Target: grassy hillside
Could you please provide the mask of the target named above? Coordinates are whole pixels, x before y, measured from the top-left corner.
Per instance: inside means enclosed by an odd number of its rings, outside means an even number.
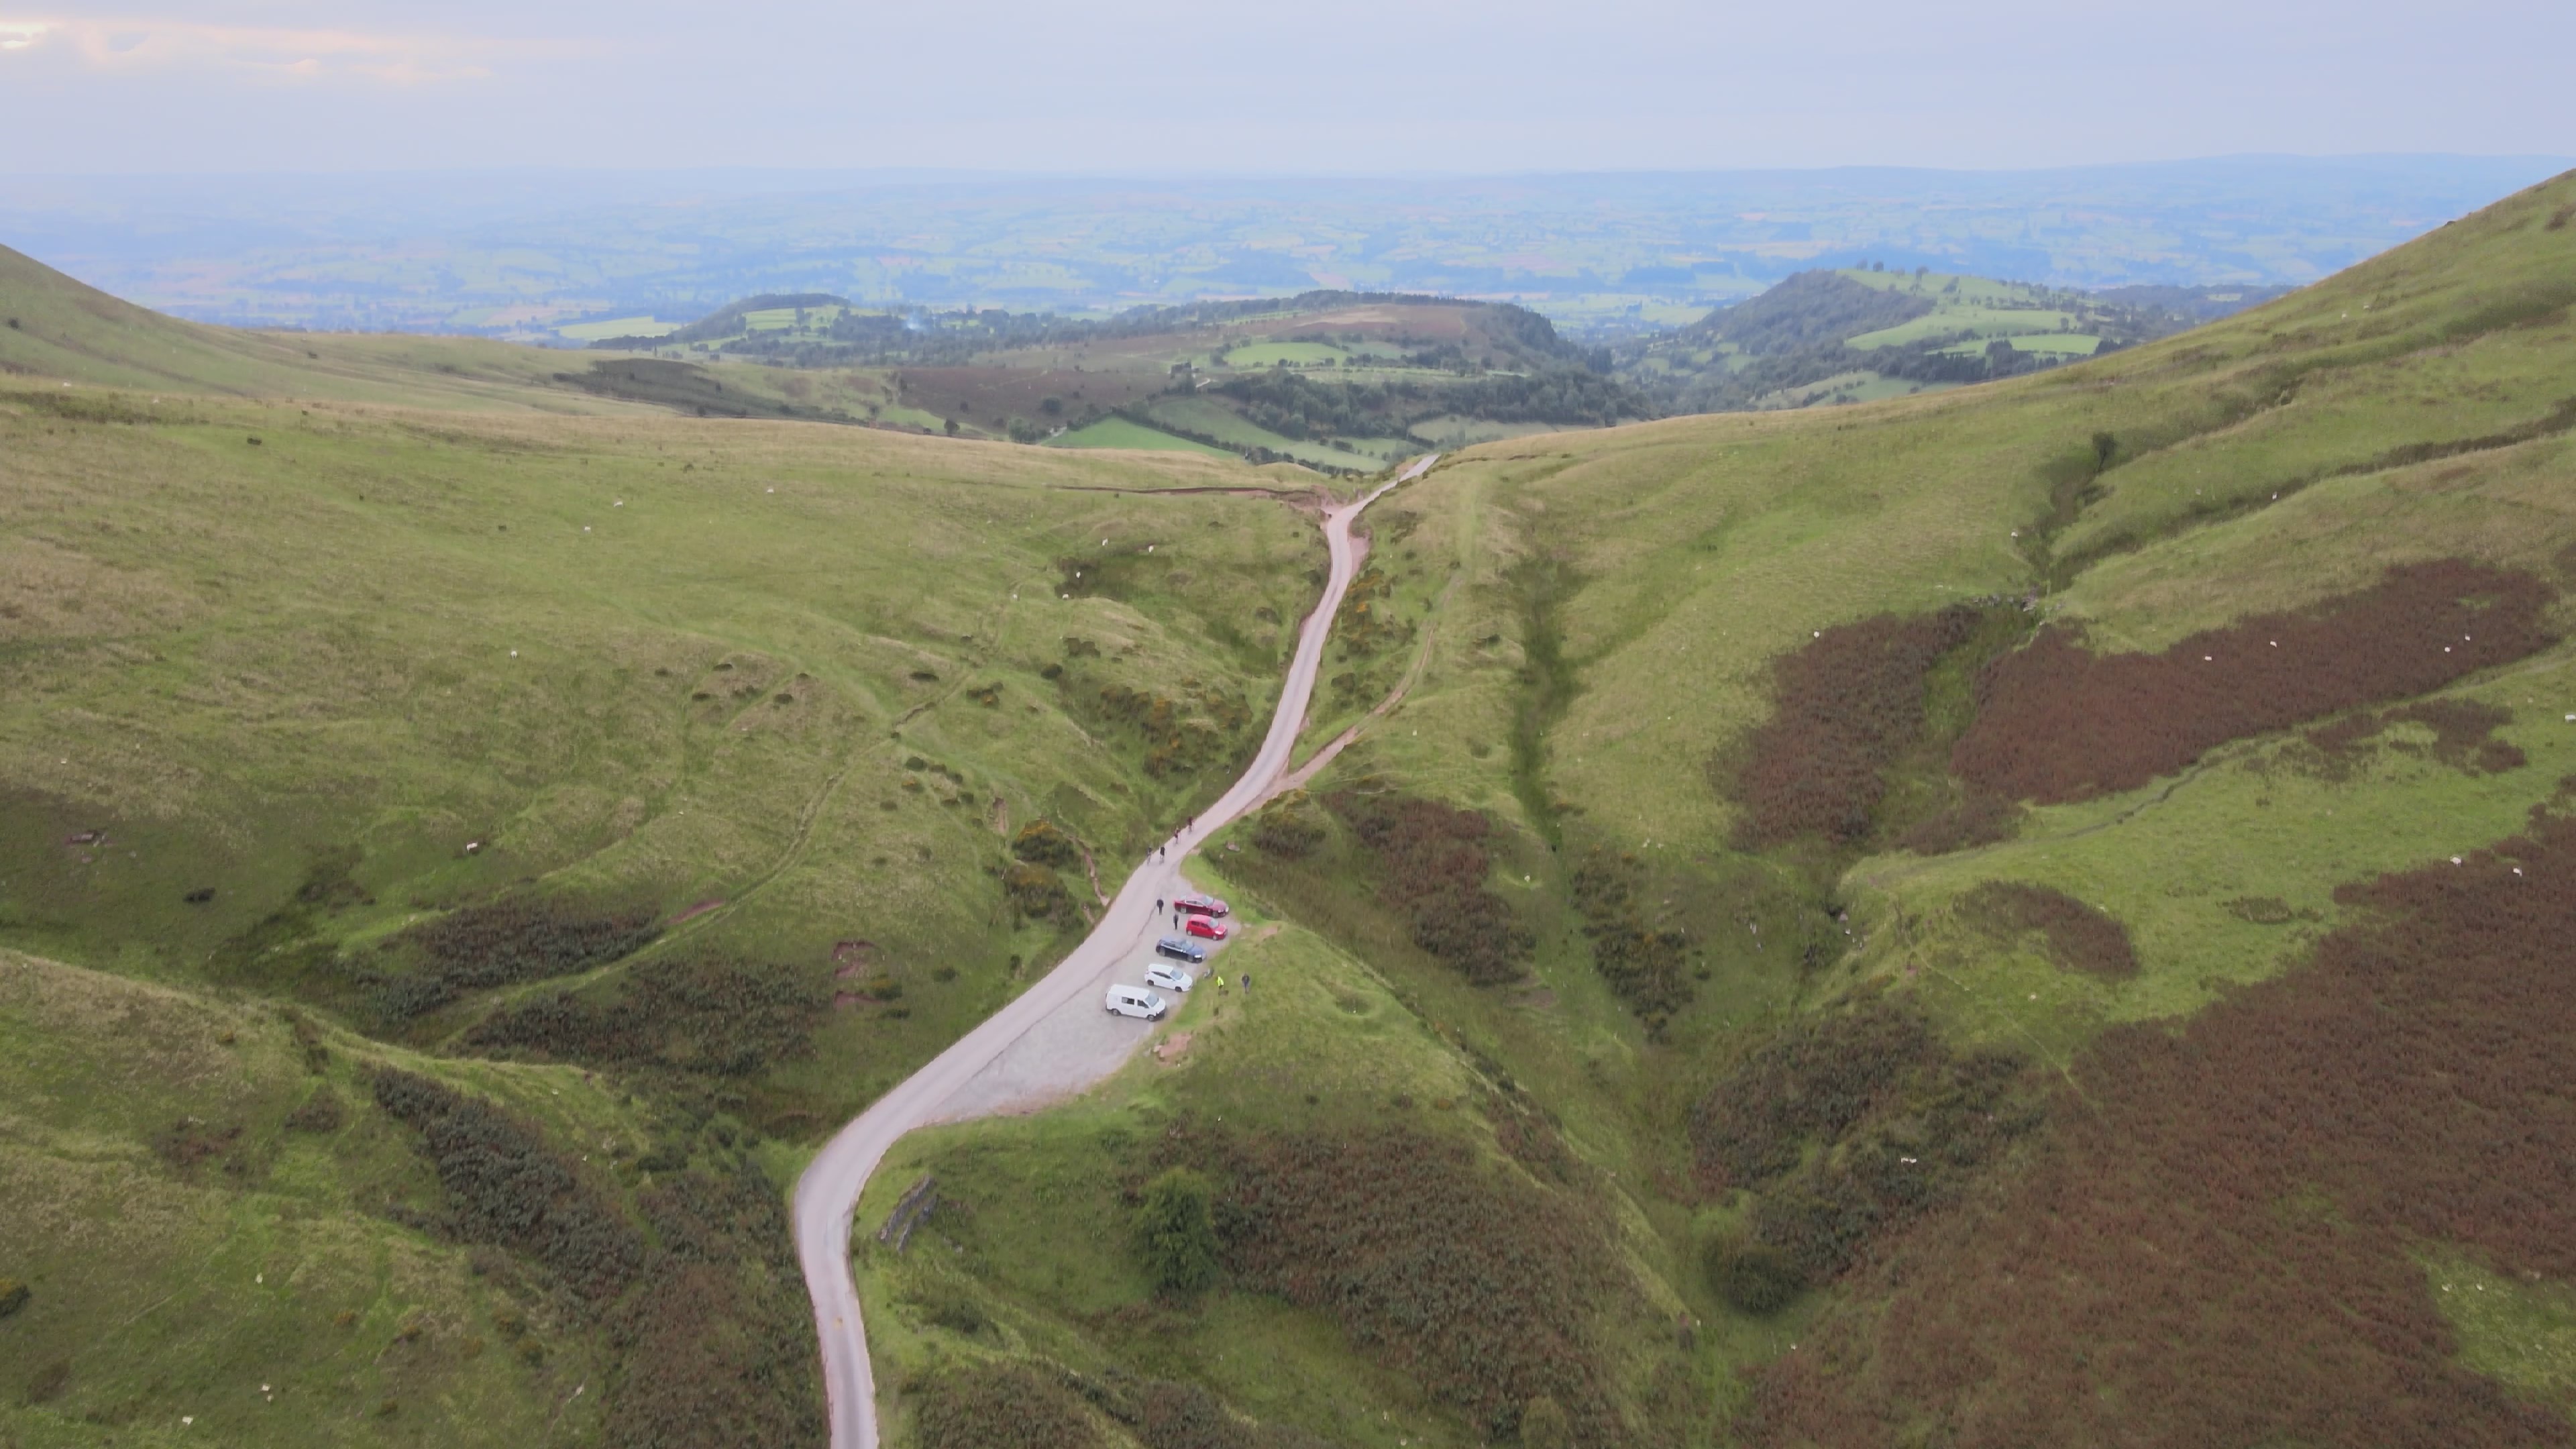
[[[673,1442],[769,1442],[811,1410],[810,1343],[773,1208],[798,1150],[999,1004],[1063,950],[1149,841],[1225,782],[1255,742],[1325,560],[1292,481],[1190,453],[1062,452],[793,423],[688,418],[583,400],[512,348],[417,339],[330,339],[337,352],[259,371],[275,340],[182,326],[39,275],[11,299],[80,377],[0,376],[0,936],[16,993],[11,1179],[60,1181],[63,1193],[11,1194],[18,1256],[0,1267],[38,1295],[5,1323],[9,1433],[39,1444],[171,1432],[207,1374],[332,1386],[305,1411],[264,1421],[205,1408],[192,1432],[259,1444],[382,1434],[628,1442],[646,1418],[704,1421]],[[480,1109],[381,1090],[368,1063],[394,1064],[518,1101],[517,1081],[593,1082],[619,1175],[574,1192],[629,1265],[593,1290],[554,1248],[479,1229],[474,1183],[421,1175]],[[284,1215],[271,1270],[317,1285],[293,1306],[204,1308],[207,1244]],[[314,1076],[274,1049],[291,1011],[321,1035],[357,1155],[316,1149],[286,1118]],[[528,1172],[495,1188],[504,1203],[608,1140],[544,1111],[509,1139]],[[150,1010],[187,1021],[183,1058],[93,1080],[122,1022]],[[381,1327],[424,1316],[439,1353],[397,1372],[383,1339],[302,1338],[346,1307]],[[542,1376],[490,1325],[495,1281],[551,1316]],[[184,1344],[165,1373],[137,1368],[134,1315],[158,1299]],[[154,338],[201,346],[194,375],[131,386]],[[110,1237],[94,1205],[124,1197],[189,1228]],[[733,1357],[652,1316],[694,1296]],[[720,1383],[648,1371],[659,1353],[707,1358]]]
[[[861,1233],[869,1300],[898,1325],[882,1353],[927,1442],[1052,1404],[1104,1443],[1254,1442],[1184,1438],[1145,1378],[1189,1379],[1267,1427],[1362,1444],[2553,1443],[2570,1440],[2567,1223],[2556,1186],[2571,997],[2548,959],[2571,925],[2566,779],[2576,778],[2576,445],[2563,399],[2576,355],[2576,179],[2562,178],[2294,296],[2181,337],[1989,387],[1821,412],[1701,417],[1472,448],[1381,505],[1373,621],[1335,646],[1354,683],[1321,739],[1409,678],[1404,700],[1301,794],[1246,824],[1213,857],[1267,936],[1256,996],[1191,1001],[1163,1053],[1080,1107],[924,1136],[873,1192],[871,1214],[926,1172],[958,1195],[901,1256]],[[1466,1240],[1509,1240],[1494,1215],[1547,1224],[1575,1256],[1611,1245],[1588,1294],[1485,1302]],[[1173,1166],[1199,1172],[1210,1195],[1212,1283],[1158,1291],[1143,1231]],[[1547,1348],[1571,1377],[1514,1377],[1510,1350],[1456,1375],[1442,1353],[1465,1341]],[[1365,1264],[1355,1275],[1278,1276],[1272,1239]],[[1395,1170],[1379,1153],[1455,1153],[1468,1172]],[[1375,1183],[1365,1210],[1336,1195],[1352,1172]]]
[[[1619,373],[1669,413],[1779,408],[1879,400],[2022,374],[2153,340],[2280,294],[2281,288],[2130,288],[2095,294],[1962,275],[1856,267],[1797,273],[1757,297],[1720,309],[1673,333],[1629,343],[1621,352]]]

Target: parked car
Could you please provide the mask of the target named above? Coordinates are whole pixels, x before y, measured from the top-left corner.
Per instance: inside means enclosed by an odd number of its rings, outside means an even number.
[[[1204,916],[1192,916],[1186,920],[1184,928],[1188,935],[1218,941],[1226,940],[1229,928]]]
[[[1231,913],[1227,903],[1221,899],[1203,895],[1195,895],[1176,900],[1173,907],[1182,914],[1215,918],[1223,918]]]
[[[1145,977],[1148,985],[1186,994],[1195,982],[1189,971],[1178,967],[1155,963],[1149,967]]]
[[[1155,950],[1158,955],[1192,964],[1203,964],[1207,958],[1207,950],[1182,936],[1164,936],[1157,941]]]
[[[1109,986],[1106,996],[1105,1009],[1111,1014],[1154,1020],[1160,1019],[1169,1009],[1165,998],[1147,988],[1122,984]]]

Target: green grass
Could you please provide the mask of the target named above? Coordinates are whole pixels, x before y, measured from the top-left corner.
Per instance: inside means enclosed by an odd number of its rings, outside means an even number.
[[[1123,417],[1112,416],[1062,434],[1049,440],[1049,446],[1080,449],[1136,449],[1198,453],[1202,455],[1231,458],[1235,455],[1211,446],[1145,426]]]
[[[8,1322],[0,1427],[24,1444],[149,1443],[277,1444],[351,1442],[508,1445],[598,1437],[600,1399],[565,1401],[606,1371],[605,1356],[557,1304],[524,1298],[468,1269],[465,1249],[428,1239],[379,1213],[386,1200],[434,1201],[437,1187],[395,1125],[371,1110],[344,1038],[331,1041],[332,1062],[315,1074],[275,1013],[0,952],[0,1091],[8,1102],[0,1161],[13,1189],[0,1197],[0,1273],[32,1285],[29,1307]],[[575,1070],[506,1069],[476,1074],[595,1149],[644,1141],[639,1124]],[[243,1131],[234,1154],[181,1169],[155,1156],[152,1139],[183,1119]],[[325,1133],[290,1130],[283,1119],[318,1089],[347,1103],[347,1125]],[[503,1320],[516,1313],[547,1356],[525,1361]],[[59,1393],[28,1404],[30,1386],[59,1371]]]
[[[1285,362],[1293,366],[1338,365],[1353,355],[1348,350],[1331,344],[1303,341],[1264,341],[1238,346],[1225,352],[1220,359],[1225,366],[1240,369],[1269,367]]]
[[[661,321],[649,316],[632,316],[620,318],[571,324],[556,329],[557,335],[573,341],[588,342],[621,337],[659,337],[679,329],[685,323]]]
[[[2065,311],[1944,304],[1932,313],[1892,327],[1851,337],[1845,344],[1864,351],[1964,332],[1980,338],[2014,338],[2029,334],[2057,334],[2077,319]]]
[[[2462,1342],[2461,1363],[2526,1395],[2568,1411],[2576,1411],[2576,1288],[2491,1271],[2465,1254],[2447,1253],[2432,1257],[2426,1268],[2435,1301]]]

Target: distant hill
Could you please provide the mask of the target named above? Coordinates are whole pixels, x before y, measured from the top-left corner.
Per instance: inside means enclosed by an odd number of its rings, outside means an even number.
[[[1649,415],[1646,400],[1607,374],[1608,354],[1568,343],[1545,317],[1517,305],[1422,295],[1320,290],[1290,296],[1141,307],[1106,320],[977,308],[943,312],[868,308],[826,293],[747,297],[667,335],[614,337],[591,344],[602,351],[649,352],[668,365],[754,362],[847,378],[859,369],[880,369],[889,400],[867,407],[868,417],[957,434],[1076,446],[1214,448],[1262,462],[1289,460],[1328,471],[1371,471],[1422,449],[1554,428],[1599,426]],[[581,383],[617,395],[667,402],[678,396],[666,379],[647,387],[603,361]],[[689,396],[703,403],[710,378],[690,382]]]
[[[2016,375],[2163,337],[2280,294],[2281,288],[2146,286],[2089,293],[1916,269],[1910,272],[1874,266],[1800,272],[1748,301],[1717,309],[1685,329],[1630,342],[1619,350],[1617,374],[1669,414],[1788,407],[1869,400]]]

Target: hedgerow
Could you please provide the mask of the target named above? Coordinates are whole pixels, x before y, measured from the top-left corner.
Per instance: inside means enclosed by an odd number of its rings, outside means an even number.
[[[1776,706],[1771,718],[1752,732],[1728,783],[1744,808],[1738,836],[1749,847],[1776,846],[1810,833],[1844,844],[1862,841],[1872,830],[1873,813],[1886,792],[1885,769],[1922,733],[1926,674],[1943,655],[1974,637],[1985,616],[1969,605],[1956,605],[1923,617],[1882,616],[1829,629],[1774,664]]]
[[[2051,1443],[2213,1444],[2296,1443],[2324,1448],[2569,1445],[2576,1433],[2562,1413],[2469,1371],[2421,1259],[2429,1245],[2470,1253],[2501,1272],[2563,1282],[2576,1275],[2576,1205],[2564,1169],[2576,1156],[2576,1119],[2562,1109],[2576,1066],[2576,974],[2564,969],[2565,942],[2576,936],[2576,820],[2535,810],[2529,831],[2498,846],[2338,890],[2356,922],[2324,936],[2303,966],[2223,997],[2179,1029],[2148,1022],[2109,1030],[2073,1063],[2066,1099],[2010,1188],[1969,1211],[1928,1217],[1856,1289],[1861,1301],[1761,1375],[1748,1433],[1761,1445],[1889,1445],[1894,1422],[1933,1423],[1960,1449]]]
[[[2300,612],[2258,616],[2188,637],[2159,654],[2092,654],[2079,628],[2045,627],[2028,647],[1994,661],[1979,678],[1976,719],[1953,750],[1952,769],[1973,785],[2006,797],[2053,804],[2136,788],[2188,765],[2212,746],[2370,703],[2425,694],[2470,673],[2527,656],[2555,642],[2543,619],[2556,591],[2532,574],[2449,560],[2390,568],[2379,584]]]
[[[1327,803],[1376,858],[1379,899],[1407,921],[1414,944],[1479,985],[1514,980],[1534,941],[1518,922],[1508,902],[1484,885],[1492,863],[1486,844],[1493,828],[1482,811],[1460,810],[1426,799],[1343,790],[1327,797]]]

